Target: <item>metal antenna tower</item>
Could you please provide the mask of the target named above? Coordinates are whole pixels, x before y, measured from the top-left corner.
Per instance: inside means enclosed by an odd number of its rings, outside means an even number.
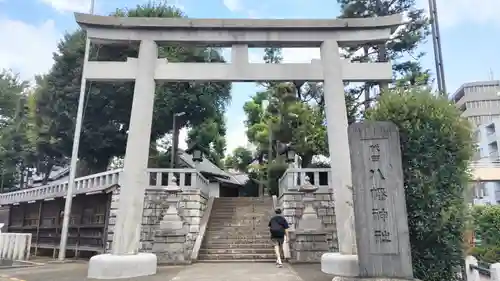
[[[430,19],[432,31],[433,46],[434,52],[436,72],[438,87],[439,92],[443,94],[447,94],[446,87],[444,70],[442,52],[440,31],[439,30],[438,16],[437,9],[436,0],[429,0],[429,5]]]

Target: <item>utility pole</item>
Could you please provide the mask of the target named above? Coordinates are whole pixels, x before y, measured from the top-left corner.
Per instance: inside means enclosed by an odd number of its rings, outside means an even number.
[[[439,24],[436,0],[429,0],[429,5],[430,19],[432,31],[433,46],[434,52],[436,73],[438,86],[438,89],[441,94],[447,95],[447,92],[445,80],[444,66],[442,52],[440,31],[439,28]]]
[[[84,63],[82,69],[81,87],[80,89],[78,106],[76,120],[73,143],[69,174],[68,185],[64,209],[60,244],[58,256],[58,261],[63,261],[65,258],[71,210],[76,173],[78,158],[78,154],[81,134],[83,117],[84,112],[86,84],[86,79],[84,75],[84,67],[89,58],[90,46],[90,41],[87,35],[84,56]],[[94,13],[95,0],[90,0],[90,14]]]
[[[260,118],[261,118],[261,121],[263,121],[265,114],[269,105],[269,100],[264,100],[261,102],[261,106],[262,110]],[[260,173],[259,188],[259,197],[264,197],[264,190],[263,179],[263,175],[264,174]],[[269,128],[269,121],[267,122],[269,134],[269,142],[271,143],[272,138],[271,134],[271,130]],[[268,160],[271,156],[269,151],[269,147],[268,150]],[[268,168],[268,174],[269,172],[269,166]],[[263,162],[259,163],[260,164],[264,163]]]
[[[171,168],[175,168],[176,164],[177,156],[178,145],[179,131],[177,127],[177,117],[179,117],[185,115],[185,112],[181,112],[179,113],[175,113],[173,116],[172,126],[173,130],[172,138],[171,161],[170,166]]]

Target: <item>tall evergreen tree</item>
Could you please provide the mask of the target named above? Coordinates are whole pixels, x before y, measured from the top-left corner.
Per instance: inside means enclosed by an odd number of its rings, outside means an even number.
[[[418,50],[429,34],[429,21],[425,14],[423,9],[416,8],[416,0],[337,0],[341,8],[341,18],[359,18],[388,16],[398,14],[402,14],[406,17],[405,24],[399,27],[392,39],[385,44],[377,45],[367,45],[347,49],[348,54],[347,57],[354,61],[366,62],[373,61],[391,61],[393,65],[394,76],[396,80],[395,85],[400,86],[413,86],[428,85],[430,77],[430,71],[422,68],[419,60],[425,54]],[[350,87],[349,93],[355,101],[364,96],[364,105],[365,109],[369,107],[371,103],[379,94],[382,91],[391,86],[386,83],[377,84],[373,83],[366,83],[360,86]]]

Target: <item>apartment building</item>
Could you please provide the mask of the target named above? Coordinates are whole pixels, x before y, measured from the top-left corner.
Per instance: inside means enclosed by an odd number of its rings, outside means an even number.
[[[474,136],[477,145],[476,148],[477,150],[474,156],[474,160],[478,161],[479,165],[500,165],[500,160],[498,148],[500,137],[500,118],[496,118],[489,122],[478,126],[477,130],[475,131]],[[500,182],[477,182],[473,183],[474,197],[473,203],[481,205],[486,204],[493,205],[500,204]]]
[[[500,117],[500,83],[499,79],[494,81],[482,81],[467,83],[464,84],[453,94],[452,99],[462,112],[462,116],[467,118],[476,126],[483,124],[490,123],[495,119]]]

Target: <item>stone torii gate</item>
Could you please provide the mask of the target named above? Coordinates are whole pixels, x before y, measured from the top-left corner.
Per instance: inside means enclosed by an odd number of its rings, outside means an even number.
[[[385,43],[402,20],[401,16],[355,19],[293,20],[231,19],[131,18],[99,16],[76,13],[76,21],[87,33],[89,40],[102,44],[139,42],[140,46],[138,58],[130,58],[124,62],[85,61],[83,75],[87,81],[135,81],[134,93],[126,151],[117,219],[111,253],[93,257],[89,263],[89,277],[112,279],[156,274],[156,256],[151,253],[137,253],[140,246],[139,235],[145,188],[148,184],[147,167],[156,81],[295,81],[324,81],[324,89],[329,150],[331,157],[332,176],[338,178],[341,186],[335,186],[335,211],[340,253],[332,254],[330,259],[337,263],[340,270],[339,275],[346,275],[351,267],[357,271],[357,264],[351,186],[352,182],[343,81],[387,81],[392,79],[391,64],[386,62],[370,63],[353,63],[341,59],[338,48],[369,43]],[[164,59],[158,59],[157,44],[170,42],[232,48],[232,63],[171,63]],[[310,63],[284,64],[253,64],[248,61],[248,47],[320,47],[321,58]]]

